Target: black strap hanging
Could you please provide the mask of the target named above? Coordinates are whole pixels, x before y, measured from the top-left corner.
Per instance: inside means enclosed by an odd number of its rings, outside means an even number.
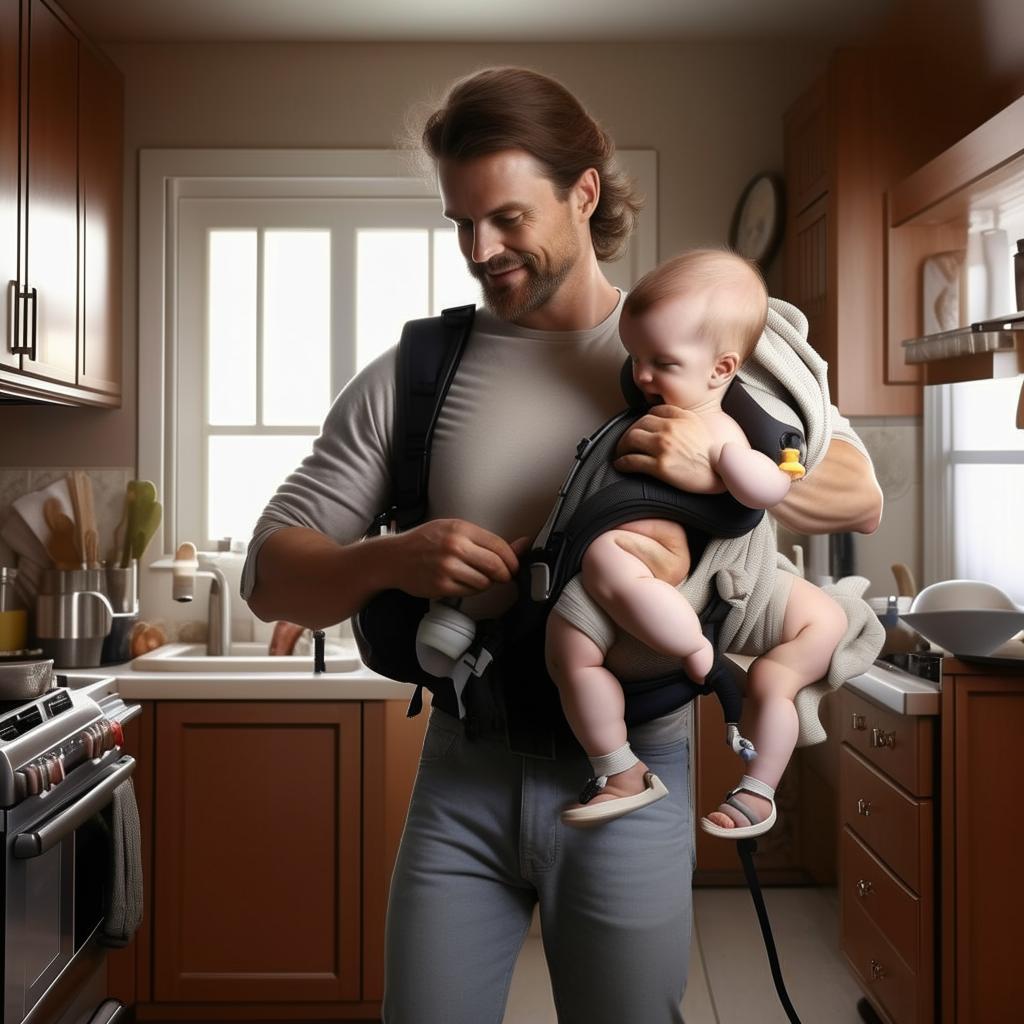
[[[774,984],[781,1004],[791,1024],[801,1024],[786,990],[765,904],[753,862],[753,855],[757,849],[756,838],[737,839],[737,849],[755,908],[763,938]]]

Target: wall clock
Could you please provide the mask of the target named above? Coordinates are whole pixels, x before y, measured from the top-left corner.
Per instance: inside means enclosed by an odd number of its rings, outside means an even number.
[[[784,222],[784,197],[782,181],[778,175],[763,173],[753,178],[744,189],[733,215],[729,236],[730,247],[740,255],[757,263],[765,270],[775,256],[782,238]]]

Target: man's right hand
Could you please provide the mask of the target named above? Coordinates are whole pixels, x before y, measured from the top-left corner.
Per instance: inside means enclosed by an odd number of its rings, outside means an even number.
[[[392,537],[395,552],[400,560],[396,568],[402,581],[399,588],[414,596],[431,599],[467,596],[483,592],[496,584],[511,582],[518,570],[518,558],[528,547],[530,539],[523,537],[510,544],[500,537],[472,523],[459,519],[437,519]]]

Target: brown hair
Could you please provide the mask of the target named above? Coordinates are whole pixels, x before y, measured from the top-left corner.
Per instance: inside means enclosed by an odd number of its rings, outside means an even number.
[[[690,250],[664,262],[643,276],[629,292],[624,302],[623,312],[631,316],[639,316],[664,300],[681,295],[691,286],[712,289],[713,298],[702,333],[713,339],[720,352],[729,347],[738,347],[741,363],[748,357],[764,330],[768,311],[766,286],[757,265],[729,250],[708,248]]]
[[[617,167],[613,140],[563,85],[551,78],[529,69],[514,67],[487,68],[454,83],[441,106],[428,119],[422,133],[422,146],[435,162],[443,158],[462,160],[510,149],[524,150],[538,161],[562,201],[586,169],[593,167],[601,178],[599,202],[590,219],[590,232],[596,258],[607,262],[620,256],[634,227],[642,202],[631,180]]]

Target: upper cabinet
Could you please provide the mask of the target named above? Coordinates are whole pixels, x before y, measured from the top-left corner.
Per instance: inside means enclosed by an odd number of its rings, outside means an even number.
[[[845,415],[918,415],[922,409],[919,371],[896,363],[890,356],[885,323],[885,238],[886,232],[884,143],[880,131],[881,87],[868,53],[859,50],[837,51],[824,75],[787,111],[784,122],[785,171],[788,201],[783,294],[809,317],[809,341],[829,364],[829,384],[833,400]]]
[[[1024,240],[1024,97],[1019,98],[891,188],[888,245],[890,292],[888,324],[891,349],[920,362],[911,369],[924,372],[927,384],[935,384],[1017,375],[1024,371],[1024,313],[1014,287],[1014,252]],[[1024,423],[1024,396],[1020,404]]]
[[[86,40],[58,7],[42,0],[0,0],[0,261],[5,287],[0,306],[6,331],[0,362],[0,390],[5,396],[75,405],[119,405],[121,390],[121,259],[123,163],[123,83],[119,71]]]

